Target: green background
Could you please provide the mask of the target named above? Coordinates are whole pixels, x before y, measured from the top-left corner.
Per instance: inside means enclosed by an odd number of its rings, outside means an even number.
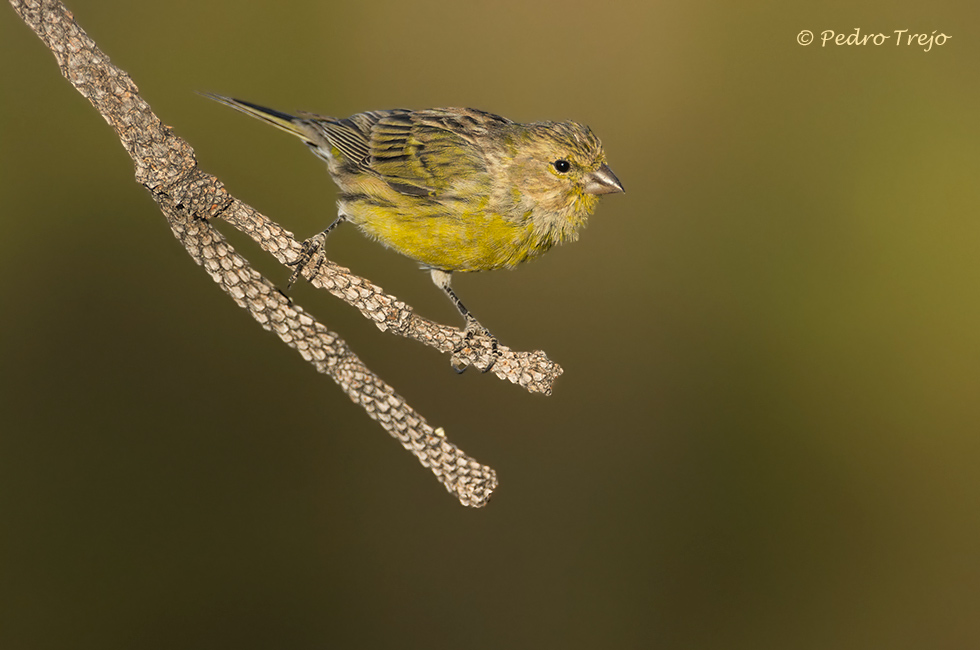
[[[487,509],[466,510],[334,385],[237,308],[177,244],[108,126],[60,75],[50,54],[7,6],[0,11],[0,536],[0,648],[963,648],[980,646],[980,50],[980,5],[974,2],[822,2],[795,9],[783,3],[516,2],[134,2],[75,0],[69,8],[114,62],[130,73],[157,114],[195,147],[199,162],[239,197],[305,238],[333,220],[335,192],[321,164],[293,139],[194,94],[215,91],[278,107],[339,115],[378,108],[467,105],[523,120],[576,119],[594,128],[628,194],[605,197],[580,240],[518,270],[457,277],[460,296],[505,345],[544,350],[566,369],[551,397],[530,395],[489,375],[452,373],[446,356],[376,330],[348,306],[304,284],[292,296],[345,338],[367,363],[466,452],[497,469],[501,485]],[[439,321],[458,323],[453,308],[414,264],[346,227],[331,235],[329,254]],[[944,46],[820,46],[819,31],[942,32],[953,36]],[[256,265],[279,283],[289,272],[236,237]],[[795,39],[804,28],[819,36],[805,48]]]

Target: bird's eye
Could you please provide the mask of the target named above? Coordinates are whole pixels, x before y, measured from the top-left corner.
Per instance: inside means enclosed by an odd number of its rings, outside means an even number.
[[[559,159],[552,163],[555,169],[560,173],[565,173],[569,171],[571,166],[569,162],[563,159]]]

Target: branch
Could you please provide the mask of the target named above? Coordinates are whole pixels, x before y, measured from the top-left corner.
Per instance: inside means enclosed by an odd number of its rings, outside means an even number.
[[[135,164],[137,181],[149,190],[179,240],[198,264],[203,265],[214,281],[267,330],[271,330],[320,372],[329,375],[346,393],[432,472],[464,505],[480,507],[486,504],[498,482],[494,470],[475,461],[447,440],[441,428],[434,429],[391,388],[366,367],[341,338],[297,306],[247,262],[208,221],[216,217],[247,234],[283,264],[298,260],[302,247],[288,231],[229,194],[218,179],[198,168],[191,145],[174,135],[152,111],[127,73],[114,66],[61,3],[53,0],[10,0],[14,9],[53,52],[64,76],[88,99],[117,134]],[[484,367],[490,363],[489,348],[466,347],[465,332],[418,316],[409,306],[347,269],[327,261],[309,281],[358,308],[379,329],[412,338],[445,353],[454,353],[461,362]],[[492,373],[534,392],[550,394],[553,381],[563,372],[540,351],[519,353],[501,345]]]

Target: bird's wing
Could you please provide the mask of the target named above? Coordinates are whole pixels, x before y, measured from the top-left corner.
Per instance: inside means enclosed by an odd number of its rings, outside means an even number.
[[[489,126],[497,121],[508,124],[507,120],[469,109],[432,109],[423,111],[388,111],[371,127],[369,147],[369,168],[383,178],[393,189],[404,194],[422,196],[436,196],[463,184],[469,188],[487,181],[486,139]]]
[[[345,162],[353,166],[368,169],[370,165],[370,140],[372,127],[388,114],[409,112],[403,109],[391,111],[381,111],[360,113],[345,119],[322,118],[311,115],[311,120],[330,144],[338,149]]]

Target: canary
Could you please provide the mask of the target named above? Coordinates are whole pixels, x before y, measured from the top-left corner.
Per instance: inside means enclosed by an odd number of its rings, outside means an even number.
[[[341,222],[351,221],[370,237],[415,260],[430,271],[433,282],[448,295],[465,320],[468,331],[491,335],[462,304],[450,286],[451,273],[509,268],[539,256],[560,242],[574,241],[596,207],[600,195],[625,191],[607,164],[601,143],[589,128],[571,121],[518,123],[493,114],[469,108],[401,109],[365,112],[341,119],[305,113],[296,116],[221,95],[205,94],[209,98],[264,121],[302,139],[315,155],[324,160],[339,191],[337,219],[323,232],[307,241],[292,281],[321,249],[327,234]]]

